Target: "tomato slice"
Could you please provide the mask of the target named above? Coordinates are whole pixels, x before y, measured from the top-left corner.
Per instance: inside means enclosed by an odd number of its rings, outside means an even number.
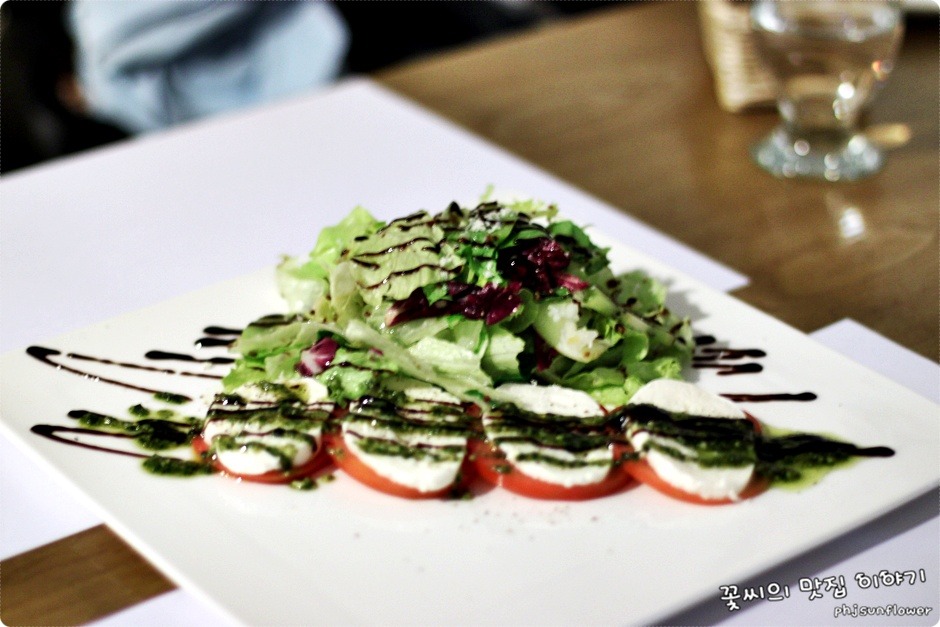
[[[259,474],[251,474],[237,473],[230,470],[213,455],[211,462],[220,474],[236,479],[251,482],[273,484],[285,484],[296,480],[314,476],[330,467],[332,460],[326,452],[326,447],[321,443],[320,448],[308,462],[287,471],[274,470]],[[202,455],[208,452],[209,446],[201,435],[193,438],[192,445],[197,454]]]
[[[436,491],[422,491],[415,488],[397,483],[379,474],[364,462],[348,447],[341,433],[330,433],[323,436],[324,447],[329,453],[335,464],[352,478],[367,486],[384,493],[394,496],[411,499],[426,499],[447,497],[459,492],[465,487],[466,477],[466,468],[462,468],[458,475],[458,482]]]
[[[631,477],[615,468],[611,469],[606,478],[599,482],[591,484],[567,487],[533,478],[518,470],[492,443],[479,440],[471,440],[470,455],[478,475],[485,481],[495,486],[499,486],[519,495],[537,499],[578,501],[598,498],[620,492],[633,482]]]

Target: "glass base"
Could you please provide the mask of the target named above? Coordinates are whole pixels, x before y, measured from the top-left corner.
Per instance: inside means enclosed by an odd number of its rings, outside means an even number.
[[[803,137],[795,139],[785,128],[779,127],[752,149],[753,158],[763,168],[776,176],[784,178],[814,178],[832,181],[860,179],[871,175],[880,170],[884,162],[883,152],[862,135],[854,135],[846,141],[843,137],[838,140],[823,136],[815,139]]]

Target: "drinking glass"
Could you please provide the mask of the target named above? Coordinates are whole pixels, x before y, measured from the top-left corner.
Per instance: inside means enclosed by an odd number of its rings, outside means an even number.
[[[858,179],[879,171],[884,161],[883,152],[859,131],[859,120],[865,106],[890,73],[903,35],[903,17],[899,1],[884,0],[756,0],[751,7],[751,21],[759,50],[778,83],[777,108],[782,119],[781,125],[753,148],[753,156],[759,165],[777,176],[822,178],[833,181]]]

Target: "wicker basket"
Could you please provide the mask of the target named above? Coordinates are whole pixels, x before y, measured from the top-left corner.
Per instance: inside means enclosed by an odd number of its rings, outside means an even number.
[[[698,7],[705,57],[713,75],[717,98],[723,109],[733,112],[739,112],[749,108],[771,106],[776,92],[776,82],[759,57],[755,40],[751,30],[749,13],[750,2],[737,0],[698,0]]]

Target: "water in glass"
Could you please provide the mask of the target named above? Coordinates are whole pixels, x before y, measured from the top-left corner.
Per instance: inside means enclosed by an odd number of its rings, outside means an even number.
[[[777,79],[779,90],[777,104],[783,124],[755,148],[754,155],[759,164],[778,176],[791,177],[804,176],[840,180],[857,179],[877,171],[883,163],[883,153],[858,131],[859,119],[867,102],[890,73],[902,35],[903,19],[897,2],[874,0],[847,1],[843,0],[758,0],[752,7],[752,23],[763,58]]]

